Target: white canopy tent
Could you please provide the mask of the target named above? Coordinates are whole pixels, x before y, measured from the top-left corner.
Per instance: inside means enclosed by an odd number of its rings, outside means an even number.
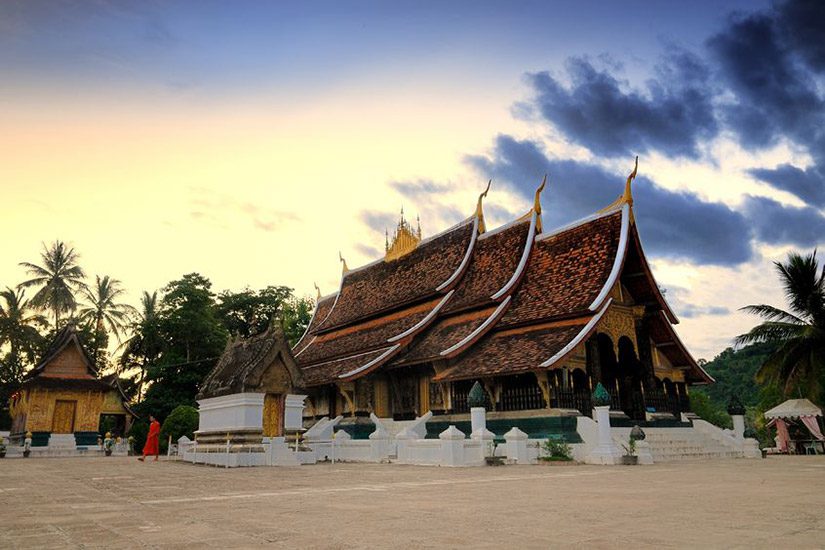
[[[793,446],[789,449],[788,444],[790,440],[787,421],[800,420],[810,433],[814,440],[820,442],[825,441],[825,437],[820,428],[817,418],[822,416],[821,409],[807,399],[790,399],[765,412],[764,417],[770,421],[768,425],[777,427],[777,444],[780,452],[794,452]]]
[[[764,415],[766,419],[783,418],[798,418],[804,416],[822,416],[821,410],[809,400],[804,399],[790,399],[765,412]]]

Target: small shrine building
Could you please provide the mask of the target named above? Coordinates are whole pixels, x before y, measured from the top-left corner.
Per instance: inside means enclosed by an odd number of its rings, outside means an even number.
[[[610,391],[614,413],[634,424],[654,416],[678,422],[689,409],[689,386],[714,382],[692,357],[673,329],[678,320],[659,289],[643,251],[635,219],[631,186],[636,169],[626,180],[624,195],[602,210],[567,226],[548,230],[542,227],[540,196],[546,182],[537,189],[533,207],[522,217],[488,232],[482,207],[487,191],[480,195],[474,214],[449,229],[426,239],[402,217],[382,259],[352,270],[344,262],[339,291],[319,298],[308,329],[292,351],[308,395],[305,420],[338,415],[356,419],[374,413],[379,417],[405,421],[432,411],[432,422],[455,423],[468,420],[467,394],[476,380],[485,388],[491,419],[507,418],[506,427],[537,419],[592,414],[591,393],[599,381]]]
[[[301,428],[304,396],[297,393],[303,385],[303,376],[292,355],[280,323],[276,319],[266,331],[246,339],[236,338],[230,340],[216,365],[206,377],[197,396],[199,407],[199,428],[195,435],[199,443],[225,443],[228,439],[236,443],[260,444],[263,438],[282,437],[286,428]]]
[[[101,377],[79,339],[74,325],[70,323],[58,332],[37,365],[26,374],[21,389],[12,396],[10,406],[12,421],[11,437],[13,441],[22,441],[27,432],[32,432],[32,446],[56,446],[67,447],[96,445],[103,423],[117,435],[124,436],[129,429],[134,416],[126,404],[126,399],[118,384],[116,375]]]

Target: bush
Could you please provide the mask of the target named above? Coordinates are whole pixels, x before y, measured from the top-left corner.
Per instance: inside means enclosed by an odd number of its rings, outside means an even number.
[[[732,428],[732,420],[729,414],[726,412],[725,405],[712,401],[706,394],[696,391],[691,391],[690,396],[690,402],[691,410],[702,419],[721,428]]]
[[[572,460],[572,451],[570,445],[563,441],[557,441],[549,438],[543,443],[543,448],[547,456],[541,457],[543,460],[554,461],[568,461]]]
[[[193,407],[184,405],[180,405],[173,410],[165,420],[162,425],[160,437],[162,447],[167,443],[170,435],[174,444],[179,438],[185,435],[192,441],[194,438],[194,432],[197,431],[199,418],[198,411]]]

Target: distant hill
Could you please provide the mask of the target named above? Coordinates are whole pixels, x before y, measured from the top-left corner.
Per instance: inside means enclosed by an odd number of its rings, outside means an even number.
[[[727,348],[711,361],[702,366],[708,373],[715,378],[717,382],[708,386],[692,389],[692,391],[699,391],[707,395],[709,400],[725,407],[731,394],[738,395],[745,406],[756,406],[760,401],[759,387],[754,379],[755,373],[767,358],[776,348],[776,344],[754,344],[740,349]]]

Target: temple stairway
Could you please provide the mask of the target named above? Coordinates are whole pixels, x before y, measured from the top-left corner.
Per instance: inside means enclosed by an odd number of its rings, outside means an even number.
[[[739,458],[743,456],[742,450],[720,438],[716,438],[709,434],[699,431],[694,428],[645,428],[646,437],[654,463],[691,460],[727,458]]]

